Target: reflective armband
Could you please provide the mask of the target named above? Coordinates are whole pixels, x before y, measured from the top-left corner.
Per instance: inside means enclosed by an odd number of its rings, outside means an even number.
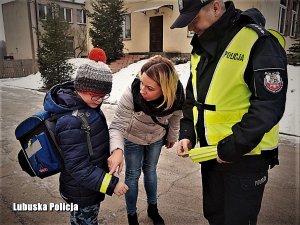
[[[214,159],[218,158],[217,157],[217,146],[215,145],[213,146],[209,146],[197,148],[192,149],[189,151],[188,152],[189,156],[192,160],[192,161],[197,163],[206,161]]]
[[[101,193],[106,193],[107,190],[110,182],[112,178],[112,175],[107,173],[106,173],[101,185],[100,190]]]

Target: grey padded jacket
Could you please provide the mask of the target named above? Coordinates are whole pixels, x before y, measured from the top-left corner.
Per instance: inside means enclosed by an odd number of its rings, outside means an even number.
[[[128,87],[125,91],[120,99],[112,122],[109,127],[110,139],[110,150],[111,152],[118,148],[124,150],[124,138],[131,142],[142,145],[148,145],[153,143],[161,139],[165,134],[165,129],[161,126],[155,123],[150,116],[141,111],[136,113],[134,110],[133,95],[132,97],[131,87]],[[176,110],[172,114],[162,117],[157,117],[158,121],[164,124],[169,124],[169,130],[167,138],[168,142],[176,142],[178,139],[180,120],[182,117],[182,110]]]

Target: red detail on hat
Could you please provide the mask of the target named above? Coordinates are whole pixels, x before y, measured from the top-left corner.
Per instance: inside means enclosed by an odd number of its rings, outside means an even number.
[[[88,58],[97,62],[100,61],[106,63],[107,58],[106,55],[105,51],[103,49],[99,48],[93,48],[90,52],[88,56]]]

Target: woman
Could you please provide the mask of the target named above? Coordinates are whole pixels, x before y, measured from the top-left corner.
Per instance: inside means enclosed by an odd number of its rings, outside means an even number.
[[[182,107],[184,100],[184,93],[183,88],[173,64],[170,60],[160,56],[154,56],[142,66],[139,77],[134,80],[131,86],[123,94],[120,100],[112,122],[110,126],[110,147],[112,153],[108,161],[111,174],[121,171],[123,166],[123,151],[124,153],[126,166],[125,181],[129,188],[125,196],[129,224],[134,225],[138,224],[136,203],[138,194],[138,182],[142,169],[144,174],[144,184],[147,196],[148,210],[148,216],[152,219],[154,224],[164,224],[163,218],[159,215],[157,207],[157,174],[156,169],[162,146],[164,137],[167,132],[165,146],[168,148],[172,148],[178,137],[179,125],[180,118],[182,117]],[[165,128],[164,125],[168,125],[168,133]]]

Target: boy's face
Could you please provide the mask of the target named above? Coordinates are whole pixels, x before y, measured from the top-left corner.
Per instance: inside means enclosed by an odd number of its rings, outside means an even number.
[[[89,107],[94,108],[95,108],[100,105],[103,101],[103,99],[107,98],[109,95],[97,93],[85,92],[78,92],[83,100]]]

